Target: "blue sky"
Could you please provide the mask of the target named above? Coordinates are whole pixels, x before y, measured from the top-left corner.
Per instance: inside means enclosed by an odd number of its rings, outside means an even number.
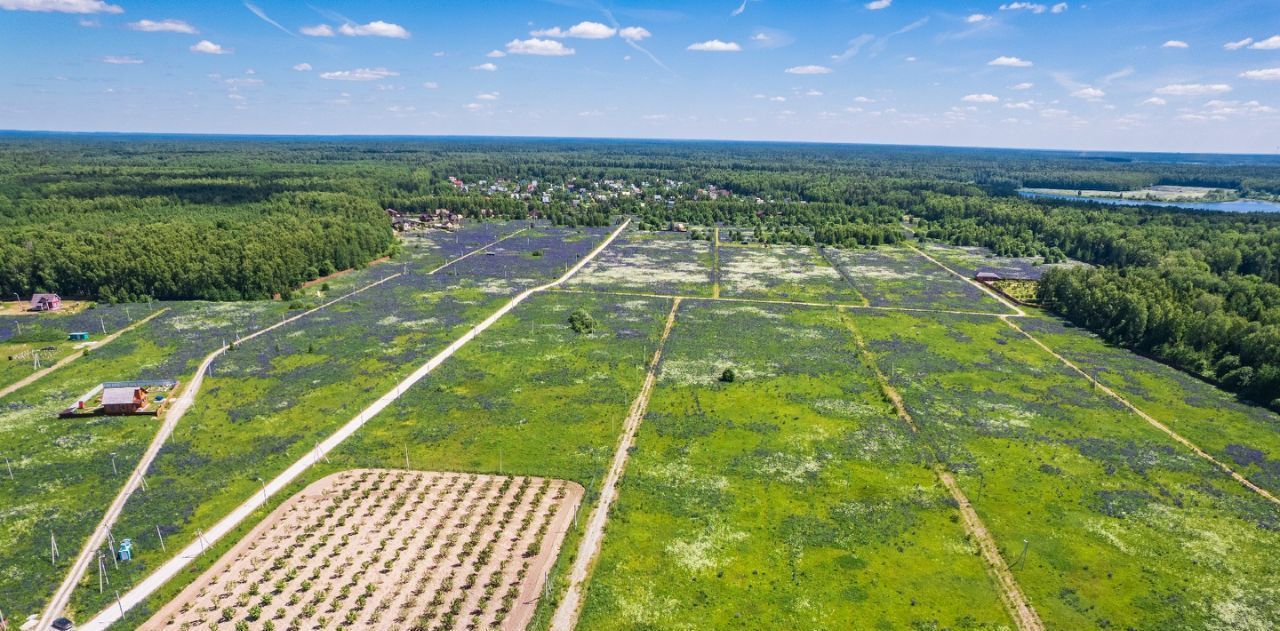
[[[290,134],[457,134],[790,140],[1090,149],[1277,153],[1280,149],[1280,3],[1275,0],[1038,2],[889,0],[509,1],[358,1],[0,0],[0,129]]]

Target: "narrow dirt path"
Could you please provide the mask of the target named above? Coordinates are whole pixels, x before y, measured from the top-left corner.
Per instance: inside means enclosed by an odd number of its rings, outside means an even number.
[[[32,383],[58,369],[63,367],[84,356],[87,351],[99,348],[113,341],[123,334],[145,323],[167,311],[168,307],[160,309],[120,330],[109,335],[91,347],[87,347],[71,354],[52,365],[38,371],[10,385],[0,389],[0,399]]]
[[[1014,304],[997,292],[971,278],[957,272],[916,247],[908,243],[904,243],[903,245],[953,275],[976,287],[999,302],[1004,306],[1014,312],[1012,315],[1019,317],[1023,317],[1027,315],[1020,307]]]
[[[1005,561],[994,539],[949,470],[939,461],[935,459],[932,468],[936,476],[957,504],[966,533],[977,543],[990,575],[997,585],[1002,600],[1019,629],[1026,631],[1043,631],[1045,625],[1027,599]],[[856,344],[860,358],[873,372],[884,394],[892,403],[899,418],[908,425],[913,433],[919,433],[919,429],[906,407],[901,396],[891,385],[871,354],[855,323],[846,316],[844,320]]]
[[[1280,499],[1265,489],[1258,486],[1168,426],[1139,408],[1122,395],[1100,382],[1078,366],[1020,327],[1008,317],[1001,317],[1002,321],[1034,343],[1044,351],[1087,380],[1095,387],[1110,396],[1149,424],[1163,432],[1174,440],[1219,468],[1247,488],[1274,504],[1280,505]]]
[[[561,292],[617,296],[673,299],[678,298],[691,301],[717,301],[794,306],[828,308],[919,313],[982,316],[997,318],[1010,316],[1012,314],[957,310],[945,310],[921,308],[877,306],[836,303],[811,302],[744,298],[695,296],[638,292],[618,292],[587,289],[557,289]]]
[[[819,251],[821,255],[843,280],[848,287],[861,301],[861,307],[871,307],[869,299],[860,292],[855,285],[852,278],[847,271],[834,260],[829,253],[827,248],[821,247]]]
[[[637,431],[645,415],[656,379],[659,365],[666,342],[674,326],[682,298],[675,297],[662,333],[650,363],[644,382],[625,419],[622,434],[603,484],[600,497],[589,518],[569,575],[569,587],[554,613],[550,626],[551,631],[570,631],[575,627],[579,617],[587,580],[601,549],[604,531],[611,507],[617,495],[617,485],[622,476]]]
[[[712,298],[719,298],[721,293],[720,282],[721,278],[720,257],[720,248],[719,227],[714,227],[713,252],[713,277]]]
[[[81,628],[96,630],[105,629],[120,619],[124,612],[136,606],[173,578],[205,550],[232,531],[317,462],[340,445],[371,419],[376,416],[468,343],[532,295],[560,286],[579,271],[615,240],[630,223],[629,217],[595,248],[557,279],[543,285],[523,291],[427,361],[356,415],[313,449],[264,485],[260,492],[256,492],[193,542],[189,544],[122,596],[115,606],[107,607]],[[64,599],[62,605],[52,611],[60,611],[66,605]]]

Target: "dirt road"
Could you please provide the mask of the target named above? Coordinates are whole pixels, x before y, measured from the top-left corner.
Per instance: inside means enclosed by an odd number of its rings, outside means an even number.
[[[609,511],[617,495],[617,485],[623,473],[635,435],[644,416],[656,379],[659,365],[665,344],[674,325],[681,298],[676,297],[673,303],[641,389],[633,403],[624,422],[622,435],[603,483],[600,498],[589,518],[585,532],[579,543],[577,554],[570,570],[569,587],[554,613],[550,626],[553,631],[569,631],[575,627],[579,616],[587,578],[600,551]]]

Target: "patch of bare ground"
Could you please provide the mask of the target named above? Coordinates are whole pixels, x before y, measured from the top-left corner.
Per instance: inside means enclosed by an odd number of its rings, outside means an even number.
[[[531,618],[583,490],[576,483],[542,478],[391,470],[353,470],[328,476],[286,501],[213,566],[140,628],[149,629],[253,629],[284,630],[359,628],[438,629],[523,629]]]

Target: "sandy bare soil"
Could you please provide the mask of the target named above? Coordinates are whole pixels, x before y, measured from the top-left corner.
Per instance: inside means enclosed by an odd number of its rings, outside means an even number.
[[[546,569],[553,563],[583,491],[576,483],[538,478],[392,470],[354,470],[327,476],[285,502],[203,575],[141,627],[147,629],[257,629],[391,628],[404,629],[523,629],[532,616],[543,587]]]

